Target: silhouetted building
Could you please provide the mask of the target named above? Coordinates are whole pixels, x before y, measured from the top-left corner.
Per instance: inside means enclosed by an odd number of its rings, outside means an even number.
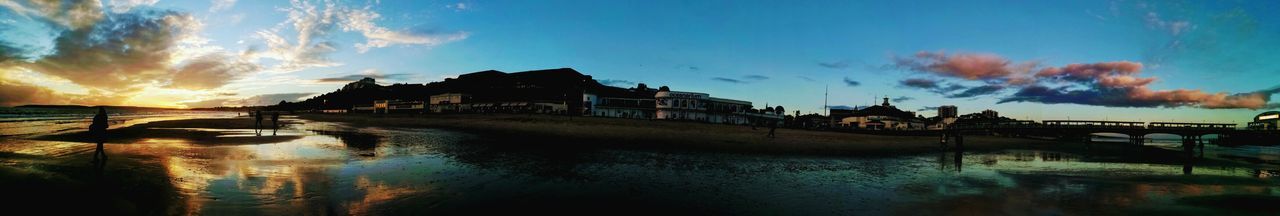
[[[581,95],[585,94],[587,88],[598,83],[589,76],[580,73],[570,68],[540,70],[510,73],[490,70],[461,75],[455,79],[447,79],[437,86],[455,93],[470,94],[474,102],[469,102],[472,112],[535,113],[582,115],[583,109]]]
[[[373,101],[373,112],[376,113],[388,113],[388,108],[390,104],[390,100],[377,100]]]
[[[1280,111],[1270,111],[1259,114],[1255,117],[1252,122],[1248,123],[1248,129],[1253,130],[1280,130]]]
[[[426,102],[422,101],[400,101],[396,100],[389,103],[387,108],[389,113],[424,113],[426,110]]]
[[[624,118],[647,119],[655,118],[656,112],[656,107],[655,96],[659,90],[648,88],[645,84],[641,83],[634,88],[626,89],[610,86],[596,84],[589,87],[586,93],[583,94],[583,102],[585,114],[591,116]]]
[[[937,108],[938,115],[936,117],[928,119],[928,129],[932,130],[936,130],[945,129],[949,125],[955,123],[958,119],[958,107],[951,105],[945,105]]]
[[[993,110],[988,109],[982,111],[981,114],[984,118],[991,119],[997,119],[1000,117],[999,116],[998,112]]]
[[[352,111],[350,112],[359,113],[374,113],[375,111],[375,106],[372,104],[359,104],[361,105],[356,105],[352,107]]]
[[[903,111],[891,105],[887,96],[881,105],[878,105],[855,110],[847,117],[842,118],[840,122],[840,126],[848,128],[869,129],[893,129],[897,130],[924,129],[925,127],[923,120],[919,118],[912,112]],[[833,117],[835,112],[833,111]]]
[[[958,116],[958,110],[956,106],[950,105],[945,105],[937,108],[937,116],[943,118],[954,118]]]
[[[465,103],[471,102],[471,96],[467,94],[455,93],[447,93],[445,94],[432,95],[429,99],[429,110],[433,113],[452,113],[469,112],[471,107]]]

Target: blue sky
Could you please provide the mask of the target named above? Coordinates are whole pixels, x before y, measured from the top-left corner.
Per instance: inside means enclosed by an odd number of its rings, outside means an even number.
[[[0,105],[35,103],[121,104],[176,107],[250,104],[295,99],[336,89],[344,83],[317,80],[359,74],[381,75],[381,82],[423,83],[480,70],[518,71],[570,67],[599,79],[638,82],[765,104],[786,106],[790,110],[821,113],[824,88],[830,90],[830,105],[868,105],[882,97],[910,97],[894,105],[909,111],[940,105],[958,105],[962,114],[991,108],[1013,118],[1242,122],[1267,109],[1275,109],[1275,87],[1280,86],[1280,68],[1272,51],[1280,49],[1278,2],[1075,1],[1063,2],[991,1],[815,1],[793,2],[761,1],[339,1],[335,2],[243,1],[99,1],[99,19],[69,18],[58,14],[76,14],[72,6],[42,12],[43,1],[20,1],[0,6],[0,58],[3,82],[25,94],[0,94]],[[59,49],[50,35],[64,35],[124,16],[118,14],[140,14],[138,20],[159,20],[178,36],[143,39],[169,41],[167,57],[154,65],[134,60],[115,70],[67,71],[56,50],[90,52],[94,49]],[[966,77],[974,68],[942,67],[968,59],[995,60],[998,76]],[[965,87],[949,91],[903,84],[911,79]],[[137,53],[100,51],[108,63],[136,59]],[[82,75],[115,77],[132,82],[125,84],[75,78]],[[1000,90],[973,95],[957,94],[981,86]],[[1119,71],[1105,63],[1141,65],[1137,70]],[[1105,73],[1068,70],[1069,64],[1080,64]],[[1058,68],[1069,72],[1056,74],[1036,74]],[[1123,84],[1100,84],[1105,80],[1129,80]],[[137,35],[105,34],[124,39]],[[1016,78],[1027,78],[1031,82],[1012,82]],[[942,56],[928,59],[922,52]]]

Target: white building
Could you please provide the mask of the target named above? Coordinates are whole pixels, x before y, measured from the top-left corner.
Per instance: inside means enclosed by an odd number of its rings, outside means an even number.
[[[752,113],[752,102],[712,97],[705,93],[672,91],[664,88],[655,93],[656,109],[656,119],[682,120],[699,121],[711,123],[734,124],[749,124],[755,121],[777,121],[782,119],[782,115],[770,113],[766,114]]]
[[[845,117],[840,121],[840,125],[853,128],[877,130],[883,129],[896,130],[921,130],[927,128],[922,119],[918,118],[911,112],[903,111],[893,106],[889,103],[888,98],[884,98],[884,102],[880,105],[854,110],[851,116]]]
[[[453,113],[466,112],[470,110],[470,107],[467,103],[471,101],[471,96],[467,94],[455,93],[448,93],[444,94],[433,95],[429,97],[429,110],[433,113]]]

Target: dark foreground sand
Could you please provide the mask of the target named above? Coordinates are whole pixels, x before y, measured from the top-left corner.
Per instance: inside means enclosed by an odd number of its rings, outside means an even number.
[[[778,129],[776,138],[766,138],[769,128],[761,127],[754,130],[747,126],[725,125],[685,122],[586,117],[571,118],[563,116],[498,114],[403,116],[339,115],[309,114],[298,117],[316,121],[343,122],[358,126],[439,128],[464,131],[511,140],[522,140],[554,145],[580,145],[685,150],[706,150],[724,152],[780,154],[833,155],[890,155],[935,152],[940,150],[939,137],[929,136],[894,136],[788,129]],[[1032,139],[986,136],[965,136],[965,151],[984,151],[1014,149],[1028,149],[1070,151],[1084,148],[1084,144]]]

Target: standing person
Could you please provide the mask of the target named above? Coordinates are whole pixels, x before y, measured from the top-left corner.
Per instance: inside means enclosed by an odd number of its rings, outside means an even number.
[[[273,131],[272,136],[276,136],[276,132],[279,128],[279,112],[273,112],[272,115],[271,120],[273,124]]]
[[[106,130],[108,127],[108,118],[104,107],[99,107],[98,113],[94,117],[89,129],[90,134],[92,138],[97,144],[96,150],[94,153],[94,161],[95,163],[99,162],[98,156],[101,155],[101,161],[104,162],[108,159],[104,149],[104,143],[107,137]]]
[[[254,113],[255,119],[255,131],[260,137],[261,133],[261,130],[263,119],[262,113],[260,109]]]
[[[767,136],[770,138],[774,138],[776,137],[775,133],[777,126],[778,121],[771,121],[767,124],[769,124],[769,131]]]

